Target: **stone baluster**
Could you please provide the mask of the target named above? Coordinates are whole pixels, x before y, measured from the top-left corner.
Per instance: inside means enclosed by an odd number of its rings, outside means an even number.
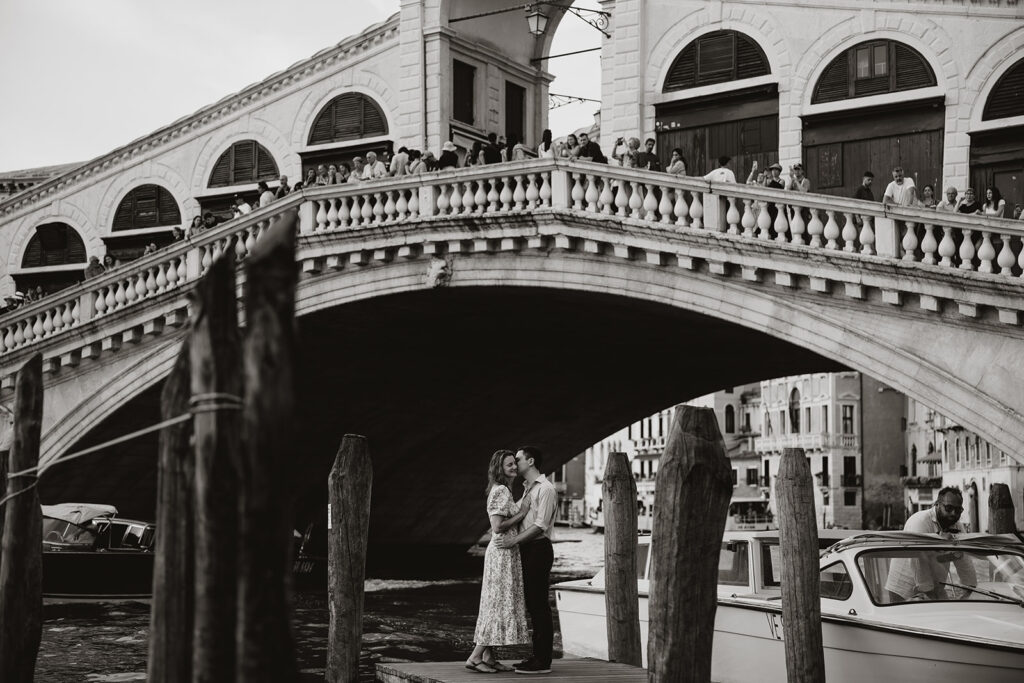
[[[414,188],[410,190],[408,205],[409,216],[412,218],[420,218],[419,193],[417,189]]]
[[[525,209],[527,196],[525,185],[525,176],[520,174],[515,176],[515,188],[513,192],[513,197],[515,204],[515,211],[521,211]]]
[[[630,191],[628,204],[630,217],[640,220],[644,217],[643,211],[644,203],[644,192],[645,188],[643,184],[635,181],[629,182]],[[626,184],[624,180],[623,185]]]
[[[1024,247],[1023,245],[1018,256],[1018,266],[1021,270],[1021,277],[1024,277]],[[1009,269],[1006,270],[1009,272]]]
[[[663,185],[658,187],[661,195],[658,207],[658,212],[660,216],[660,222],[666,225],[671,224],[673,220],[673,203],[671,197],[671,188]]]
[[[14,326],[8,326],[5,330],[3,338],[4,350],[9,352],[15,348],[14,331]]]
[[[485,213],[488,209],[488,193],[485,189],[486,180],[480,179],[477,183],[477,189],[474,198],[477,213]]]
[[[762,240],[770,240],[770,230],[772,223],[769,210],[766,205],[762,205],[757,217],[758,234],[757,237]]]
[[[96,317],[104,315],[107,309],[106,302],[106,287],[99,289],[96,293],[96,300],[94,301],[93,308]]]
[[[372,193],[362,195],[361,209],[360,213],[361,217],[361,225],[364,227],[371,225],[374,217],[374,212],[375,208],[373,203],[374,197]]]
[[[578,211],[583,211],[583,201],[587,193],[583,186],[581,179],[582,174],[574,172],[573,174],[572,172],[573,184],[571,192],[571,197],[573,204],[573,208]]]
[[[650,222],[654,222],[658,220],[657,212],[659,203],[657,199],[657,194],[653,185],[646,185],[646,194],[643,200],[643,209],[644,219]]]
[[[924,224],[925,233],[920,246],[923,254],[922,263],[929,265],[934,265],[937,261],[936,256],[938,249],[938,243],[935,236],[935,226],[932,224]]]
[[[999,267],[999,274],[1010,276],[1012,273],[1012,268],[1016,261],[1011,246],[1011,235],[1007,234],[1000,234],[1002,245],[997,260],[997,264]]]
[[[146,284],[147,296],[153,295],[158,291],[158,287],[156,278],[154,274],[153,269],[148,269],[146,272]]]
[[[610,178],[602,178],[602,189],[599,197],[599,201],[601,205],[601,212],[606,215],[610,215],[613,213],[615,204],[615,194],[612,187],[614,183]]]
[[[13,348],[21,347],[20,346],[25,343],[25,339],[24,332],[25,324],[22,322],[17,322],[15,328],[14,337],[14,341]]]
[[[691,226],[696,229],[702,229],[703,225],[702,221],[704,214],[704,208],[702,202],[702,193],[698,192],[694,192],[692,195],[692,201],[689,208],[689,212],[691,219]],[[712,194],[712,200],[714,200],[714,196]]]
[[[359,227],[362,220],[362,196],[357,194],[356,195],[352,195],[351,200],[350,218],[349,227],[354,229]]]
[[[318,231],[328,229],[328,217],[329,213],[326,207],[328,200],[318,199],[316,201],[318,206],[318,210],[316,214],[316,230]]]
[[[991,239],[991,233],[988,231],[982,231],[982,240],[977,253],[979,262],[978,272],[989,273],[993,273],[993,262],[996,256],[996,252]]]
[[[114,297],[115,304],[111,307],[114,309],[119,309],[123,307],[127,300],[124,281],[118,281]]]
[[[126,303],[130,304],[142,297],[138,292],[137,285],[138,275],[131,275],[127,282],[127,286],[125,289],[125,295]]]
[[[471,214],[475,212],[476,206],[476,195],[473,189],[473,181],[468,181],[463,183],[464,191],[462,197],[462,214]]]
[[[451,215],[456,215],[461,212],[462,206],[462,194],[459,190],[458,183],[451,183],[449,191],[449,197],[450,211]]]
[[[501,199],[500,194],[497,188],[500,182],[497,178],[492,178],[487,180],[488,190],[486,198],[487,202],[487,211],[494,213],[499,212],[500,203]]]
[[[876,253],[875,248],[875,236],[872,224],[873,218],[869,215],[865,215],[861,217],[861,227],[859,236],[859,240],[861,244],[861,253],[867,255],[873,255]]]
[[[810,208],[811,219],[808,223],[807,230],[810,237],[810,241],[809,245],[814,248],[820,248],[823,246],[822,241],[822,237],[824,233],[824,226],[821,221],[819,215],[819,210],[814,208]]]
[[[48,337],[53,333],[54,329],[51,311],[48,309],[43,317],[41,327],[42,337]]]
[[[349,209],[347,197],[339,197],[338,202],[337,211],[336,209],[338,228],[343,229],[350,227],[351,215]]]
[[[754,228],[758,224],[752,208],[754,204],[755,200],[747,199],[742,199],[744,207],[740,222],[743,229],[742,236],[749,238],[755,237]]]
[[[787,234],[789,230],[788,211],[788,207],[782,204],[778,204],[778,212],[774,224],[776,235],[775,241],[779,243],[784,243],[788,242]]]
[[[396,192],[400,197],[403,191],[388,190],[384,192],[386,199],[383,208],[384,223],[391,223],[395,222],[401,218],[398,214],[397,205],[395,198]]]
[[[531,173],[527,175],[528,181],[526,189],[526,195],[527,207],[531,210],[535,209],[538,205],[539,199],[539,187],[537,183],[536,174]]]
[[[326,223],[327,221],[326,229],[331,230],[337,229],[339,221],[338,218],[338,213],[335,199],[328,199],[327,202],[329,208],[326,215]]]
[[[674,190],[674,200],[673,213],[675,217],[675,225],[682,227],[689,227],[690,223],[689,218],[689,205],[685,197],[685,192],[681,187]]]
[[[77,297],[74,301],[68,302],[65,305],[63,313],[63,318],[66,328],[73,327],[78,323],[76,311],[78,301]]]
[[[973,230],[967,229],[963,229],[963,239],[961,243],[959,251],[960,261],[959,268],[963,270],[973,270],[974,266],[973,260],[976,253],[975,246],[973,242]]]
[[[806,225],[803,216],[803,209],[798,206],[794,206],[790,218],[790,227],[791,243],[804,245],[804,235],[806,232]]]
[[[511,178],[506,178],[501,181],[501,188],[499,196],[502,205],[500,210],[507,213],[512,211],[512,203],[514,199],[514,195],[512,187]]]
[[[395,221],[403,221],[408,217],[409,207],[407,196],[408,190],[399,190],[397,193],[397,200],[395,203]]]
[[[918,244],[918,239],[916,231],[916,223],[909,221],[905,221],[906,228],[902,242],[903,253],[902,260],[907,261],[912,261],[916,260],[916,252]]]
[[[30,344],[36,337],[34,329],[34,324],[35,318],[36,317],[32,316],[26,320],[24,328],[24,339],[26,344]]]
[[[942,226],[943,237],[939,245],[938,250],[941,259],[939,263],[942,266],[950,267],[953,265],[952,258],[956,252],[955,242],[952,236],[952,227]]]
[[[33,318],[33,323],[32,328],[35,340],[43,339],[43,328],[42,324],[43,314],[36,314]]]
[[[383,200],[382,199],[382,192],[375,192],[373,196],[374,201],[372,211],[372,224],[377,225],[381,224],[385,213]]]
[[[552,205],[553,190],[550,178],[550,172],[543,172],[539,175],[541,179],[538,191],[539,195],[539,206],[543,208],[550,208]]]
[[[733,235],[739,235],[740,233],[741,215],[736,205],[737,199],[731,196],[727,197],[728,207],[726,214],[726,222],[728,226],[727,233]]]
[[[593,213],[597,213],[601,210],[598,202],[601,194],[598,185],[598,178],[592,174],[587,174],[586,178],[587,180],[585,192],[585,199],[587,203],[587,211]]]
[[[856,241],[858,234],[854,220],[854,216],[852,212],[842,212],[845,218],[845,222],[842,231],[842,238],[844,243],[843,250],[850,253],[857,251]]]
[[[176,258],[169,261],[166,275],[168,283],[168,289],[172,289],[176,288],[179,282],[178,275],[178,262],[180,259]],[[247,242],[252,238],[252,234],[255,230],[255,226],[252,230],[247,232],[247,240],[240,240],[240,242],[246,249],[246,253],[248,253]]]
[[[621,181],[613,181],[609,182],[615,186],[615,198],[614,202],[616,207],[616,215],[622,217],[626,217],[629,204],[628,182],[623,180]]]
[[[823,235],[827,241],[825,247],[826,249],[835,250],[839,248],[838,241],[837,241],[840,236],[840,230],[834,215],[834,210],[826,210],[827,221],[824,227]]]
[[[168,283],[165,270],[165,264],[159,264],[155,269],[156,279],[156,288],[158,292],[165,291]]]

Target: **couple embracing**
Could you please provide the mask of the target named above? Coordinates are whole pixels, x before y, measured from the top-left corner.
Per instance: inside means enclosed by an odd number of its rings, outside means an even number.
[[[468,669],[482,673],[514,670],[497,660],[493,647],[520,644],[531,641],[526,618],[528,611],[532,625],[533,656],[516,664],[513,669],[519,674],[550,674],[553,645],[553,625],[548,593],[553,556],[551,537],[556,512],[557,494],[553,485],[540,471],[542,456],[538,448],[526,446],[517,451],[501,450],[494,453],[489,464],[486,511],[490,521],[492,537],[485,554],[480,606],[474,638],[476,646],[466,663]],[[520,501],[515,501],[510,487],[517,475],[524,478],[524,495]]]

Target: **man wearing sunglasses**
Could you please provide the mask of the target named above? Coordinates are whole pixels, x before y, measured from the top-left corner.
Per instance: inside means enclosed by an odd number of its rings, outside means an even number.
[[[958,591],[956,595],[949,594],[942,584],[949,583],[949,562],[942,562],[930,553],[919,558],[893,559],[885,586],[894,602],[925,600],[941,600],[967,597]],[[959,522],[963,509],[963,496],[958,487],[946,487],[940,490],[937,501],[932,507],[913,514],[905,523],[904,532],[954,534],[966,532],[965,526]],[[951,560],[960,583],[967,586],[975,586],[977,582],[975,569],[970,559],[961,556]]]

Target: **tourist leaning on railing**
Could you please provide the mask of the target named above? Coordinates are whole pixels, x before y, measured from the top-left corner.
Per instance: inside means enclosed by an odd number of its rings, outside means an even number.
[[[1006,203],[998,189],[994,186],[989,186],[986,190],[986,201],[982,208],[983,215],[1000,218],[1005,217]]]
[[[964,196],[957,205],[956,212],[963,214],[976,215],[981,213],[981,206],[976,200],[974,189],[969,187],[965,191]]]
[[[957,199],[958,195],[958,189],[954,186],[950,185],[944,189],[945,198],[936,205],[936,210],[943,212],[956,212],[959,203]]]
[[[933,209],[937,208],[937,202],[934,196],[934,189],[932,185],[927,184],[922,188],[922,192],[920,200],[920,206],[924,208]]]

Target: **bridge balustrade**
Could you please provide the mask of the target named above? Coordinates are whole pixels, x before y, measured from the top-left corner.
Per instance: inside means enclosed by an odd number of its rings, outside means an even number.
[[[301,234],[327,234],[429,222],[557,211],[629,226],[641,225],[668,233],[706,231],[730,235],[741,252],[745,243],[772,244],[814,252],[840,252],[853,257],[957,271],[976,279],[976,284],[1011,282],[1019,286],[1024,268],[1024,224],[1009,220],[947,213],[926,209],[889,207],[852,199],[719,182],[588,162],[545,159],[459,169],[360,183],[309,188],[242,217],[0,317],[0,357],[88,323],[151,301],[197,280],[223,251],[230,248],[243,260],[263,233],[288,209],[299,207]]]

